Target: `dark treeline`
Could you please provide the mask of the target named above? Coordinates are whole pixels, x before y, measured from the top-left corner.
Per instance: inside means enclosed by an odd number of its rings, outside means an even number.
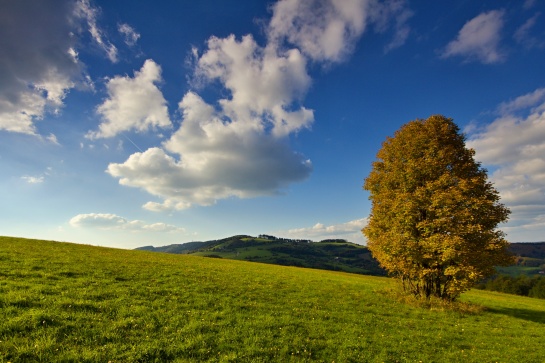
[[[529,277],[525,275],[521,275],[516,277],[512,277],[507,275],[498,275],[490,279],[484,281],[477,285],[477,288],[487,290],[500,292],[536,298],[545,299],[545,276],[539,276]]]
[[[273,241],[287,242],[294,243],[311,243],[314,241],[307,239],[295,239],[283,238],[270,235],[262,234],[258,236],[258,238],[267,239]]]

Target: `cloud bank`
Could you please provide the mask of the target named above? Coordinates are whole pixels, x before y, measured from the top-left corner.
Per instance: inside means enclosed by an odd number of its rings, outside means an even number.
[[[182,209],[197,205],[212,205],[218,200],[232,197],[243,198],[280,194],[286,191],[290,184],[305,180],[313,170],[311,161],[289,147],[289,138],[302,130],[309,129],[314,121],[314,112],[301,104],[312,83],[308,71],[308,62],[328,64],[342,61],[349,55],[369,22],[379,31],[386,31],[391,20],[395,19],[395,46],[401,45],[406,37],[400,34],[408,31],[405,22],[408,17],[404,1],[390,1],[384,2],[356,0],[304,1],[282,0],[272,6],[272,19],[265,29],[267,41],[265,45],[259,45],[251,34],[238,39],[232,35],[224,38],[210,37],[203,52],[193,49],[194,65],[194,83],[201,85],[220,84],[225,96],[212,103],[206,100],[194,90],[187,92],[178,105],[182,118],[180,127],[161,146],[131,155],[124,163],[111,163],[106,171],[123,185],[140,188],[159,199],[145,204],[144,208],[155,211]],[[113,134],[128,129],[129,121],[114,113],[103,126],[116,131],[99,135]]]
[[[545,89],[541,88],[510,101],[503,103],[498,107],[499,116],[490,124],[483,129],[472,134],[468,141],[468,146],[476,149],[476,159],[494,170],[490,177],[501,194],[502,200],[512,211],[510,221],[504,230],[508,233],[516,227],[519,232],[511,237],[516,241],[524,241],[525,231],[541,229],[545,227]]]

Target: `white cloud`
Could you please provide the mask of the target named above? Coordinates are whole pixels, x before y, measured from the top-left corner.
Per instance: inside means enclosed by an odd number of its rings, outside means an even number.
[[[134,78],[117,76],[107,82],[109,98],[97,107],[97,112],[102,116],[103,121],[99,126],[99,131],[87,133],[87,137],[92,139],[113,137],[122,132],[132,130],[144,132],[151,128],[161,127],[166,128],[171,127],[171,122],[168,114],[167,103],[156,84],[162,82],[161,69],[153,60],[146,60],[140,71],[135,72]]]
[[[321,223],[316,223],[313,227],[308,227],[293,229],[286,231],[280,231],[275,233],[283,236],[296,239],[310,239],[316,241],[335,238],[345,239],[350,242],[361,244],[365,243],[365,239],[361,231],[367,224],[367,217],[340,224],[327,226]]]
[[[44,138],[51,143],[56,145],[60,145],[57,138],[55,134],[50,133],[49,135]]]
[[[533,7],[535,5],[536,1],[537,0],[525,0],[523,6],[524,9],[529,9]]]
[[[87,214],[79,214],[70,219],[69,223],[74,227],[79,228],[85,228],[109,230],[125,230],[135,232],[185,232],[185,229],[175,226],[167,224],[161,222],[157,223],[149,224],[139,220],[128,220],[114,214],[91,213]]]
[[[84,71],[85,67],[78,58],[77,46],[81,46],[81,29],[87,28],[96,42],[105,50],[112,61],[116,60],[117,49],[105,39],[96,21],[98,9],[92,6],[88,0],[59,1],[51,0],[20,0],[2,2],[2,21],[0,21],[0,33],[2,37],[0,44],[0,130],[34,135],[38,134],[36,123],[48,114],[58,114],[64,105],[64,100],[69,91],[79,85],[83,88],[92,88],[92,83]]]
[[[134,46],[137,42],[140,37],[140,34],[133,29],[130,25],[124,23],[122,24],[118,24],[118,31],[122,34],[124,35],[125,39],[124,39],[126,44],[130,47]]]
[[[40,1],[22,0],[5,2],[2,6],[2,19],[0,26],[2,37],[0,44],[0,130],[30,134],[36,134],[35,121],[42,119],[47,111],[57,113],[62,106],[65,95],[81,77],[81,66],[74,56],[74,49],[77,39],[70,35],[79,19],[73,15],[74,2]]]
[[[443,58],[458,56],[464,57],[468,61],[477,60],[486,64],[497,63],[503,61],[505,57],[499,48],[501,37],[501,32],[504,22],[504,11],[500,10],[493,10],[479,15],[466,23],[459,32],[457,38],[448,44],[442,53]]]
[[[241,127],[245,125],[252,128],[262,129],[271,123],[273,135],[281,137],[309,126],[313,121],[313,112],[301,106],[294,105],[294,101],[301,100],[310,85],[310,78],[306,71],[306,61],[296,48],[279,55],[275,49],[259,47],[250,34],[237,41],[232,35],[223,39],[213,37],[209,39],[207,51],[198,60],[196,74],[208,81],[219,80],[230,93],[231,98],[219,100],[223,115],[231,120],[236,127]]]
[[[276,3],[272,8],[274,13],[268,28],[269,40],[273,43],[279,43],[285,40],[299,48],[305,55],[316,61],[336,62],[341,61],[352,51],[356,41],[364,31],[368,22],[373,23],[377,31],[383,32],[390,27],[391,19],[395,19],[395,32],[394,39],[386,49],[391,49],[403,45],[410,31],[406,23],[412,13],[406,9],[405,1],[401,0],[386,1],[382,2],[371,0],[315,0],[311,1],[283,0]]]
[[[184,209],[194,204],[210,205],[221,199],[232,197],[246,198],[280,193],[291,183],[304,180],[312,170],[311,162],[290,149],[287,143],[286,136],[310,126],[313,120],[313,111],[297,105],[310,85],[304,57],[295,49],[278,54],[275,49],[259,47],[249,34],[238,41],[232,36],[222,39],[213,37],[207,42],[208,48],[196,63],[196,75],[204,82],[219,80],[229,92],[230,97],[219,100],[217,108],[207,103],[195,92],[188,92],[179,104],[183,117],[181,126],[163,145],[164,149],[152,148],[144,152],[134,154],[123,164],[109,164],[108,171],[111,175],[120,179],[120,184],[140,188],[162,199],[162,203],[150,202],[143,207],[150,210]],[[179,156],[174,158],[168,152]]]
[[[140,188],[164,200],[162,203],[150,202],[145,205],[146,209],[157,211],[187,208],[194,204],[203,205],[211,205],[217,200],[234,196],[244,198],[277,194],[289,184],[306,179],[312,168],[310,162],[298,154],[291,151],[287,146],[267,137],[257,135],[251,136],[246,134],[239,136],[218,122],[209,129],[210,134],[206,134],[205,128],[198,125],[191,131],[191,125],[183,126],[175,137],[186,140],[189,144],[170,140],[168,146],[188,151],[180,156],[180,161],[169,155],[159,148],[151,148],[144,152],[131,155],[128,160],[121,164],[109,164],[108,173],[120,179],[120,184]],[[187,138],[178,135],[181,133],[188,133]]]
[[[39,184],[43,183],[45,179],[44,176],[22,176],[24,177],[20,177],[29,184]]]
[[[112,63],[116,63],[118,60],[118,51],[115,45],[114,45],[103,35],[103,31],[97,24],[97,17],[99,12],[98,8],[91,6],[90,1],[88,0],[78,0],[75,11],[77,15],[86,20],[88,27],[89,32],[94,40],[97,44],[107,55],[109,59]]]
[[[545,47],[545,41],[538,38],[532,35],[531,32],[537,23],[537,21],[541,14],[540,13],[536,13],[517,29],[513,36],[516,41],[521,44],[527,49],[536,48],[541,48]]]
[[[391,42],[385,46],[385,52],[388,52],[405,44],[410,34],[411,30],[408,24],[408,20],[415,14],[411,10],[407,8],[404,1],[391,1],[390,3],[386,3],[382,5],[388,10],[383,13],[382,17],[387,19],[389,21],[390,17],[395,19],[395,31],[394,36]]]
[[[516,238],[526,226],[533,226],[540,225],[545,217],[545,93],[542,88],[530,93],[519,97],[512,101],[501,104],[498,108],[501,115],[484,129],[471,135],[468,141],[468,146],[476,149],[476,159],[485,165],[495,168],[490,177],[501,194],[502,200],[512,211],[511,220],[508,224],[510,235]]]
[[[330,0],[302,1],[282,0],[273,6],[273,17],[267,29],[267,44],[261,47],[250,34],[238,39],[233,35],[224,38],[210,37],[201,55],[195,47],[192,51],[195,70],[193,82],[202,86],[211,83],[219,83],[225,96],[214,103],[209,103],[193,91],[188,92],[178,105],[182,113],[182,123],[178,130],[159,147],[133,154],[123,163],[111,163],[106,171],[123,185],[140,188],[161,199],[145,203],[144,208],[155,211],[187,208],[193,205],[210,205],[221,199],[232,197],[244,198],[280,194],[291,184],[306,179],[312,170],[312,162],[290,148],[288,137],[311,126],[314,120],[314,113],[300,104],[312,83],[307,71],[307,60],[329,63],[339,61],[348,54],[363,31],[369,17],[379,32],[388,29],[388,21],[396,17],[400,28],[409,16],[403,14],[405,1],[390,1],[383,3],[359,0]],[[297,48],[288,48],[289,43]]]
[[[534,92],[524,95],[520,96],[513,100],[508,102],[501,103],[499,107],[499,112],[503,115],[510,114],[520,110],[530,109],[536,111],[535,106],[542,106],[543,103],[545,103],[545,88],[538,88]]]

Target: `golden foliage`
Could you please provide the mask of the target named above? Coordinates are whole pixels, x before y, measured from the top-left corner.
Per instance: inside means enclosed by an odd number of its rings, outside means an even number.
[[[372,209],[368,226],[362,230],[368,240],[368,247],[381,265],[393,275],[400,278],[406,290],[418,296],[435,296],[451,301],[479,280],[494,273],[494,266],[512,264],[512,259],[507,251],[508,242],[504,238],[504,233],[496,229],[498,224],[507,220],[510,212],[500,201],[499,193],[487,179],[487,172],[474,158],[475,151],[465,146],[465,137],[451,119],[436,114],[425,120],[417,120],[407,123],[391,137],[387,138],[378,153],[371,172],[365,181],[364,188],[369,191]]]

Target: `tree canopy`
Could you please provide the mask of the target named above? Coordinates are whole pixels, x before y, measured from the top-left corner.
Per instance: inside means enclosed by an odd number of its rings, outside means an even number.
[[[386,139],[378,153],[370,174],[365,180],[364,189],[369,191],[372,208],[368,225],[362,230],[368,241],[368,247],[374,256],[387,271],[402,280],[405,289],[418,296],[434,296],[451,300],[483,278],[493,274],[497,265],[509,265],[514,261],[507,251],[508,243],[503,232],[497,229],[498,224],[506,221],[510,212],[500,201],[499,193],[488,180],[487,171],[474,159],[475,151],[466,147],[464,136],[452,119],[439,115],[435,115],[423,120],[419,119],[405,124],[393,136]]]

